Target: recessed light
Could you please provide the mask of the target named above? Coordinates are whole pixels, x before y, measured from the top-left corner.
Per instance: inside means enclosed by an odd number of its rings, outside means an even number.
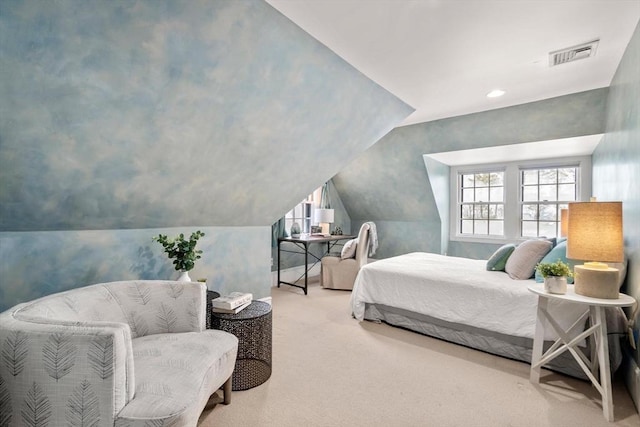
[[[492,98],[499,97],[505,94],[505,91],[498,89],[494,89],[496,90],[493,90],[486,95],[487,97]]]

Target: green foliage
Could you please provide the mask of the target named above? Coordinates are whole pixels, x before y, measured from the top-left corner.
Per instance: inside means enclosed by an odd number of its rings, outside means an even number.
[[[157,241],[163,246],[164,250],[167,254],[169,259],[175,258],[173,262],[176,271],[189,271],[194,268],[195,262],[196,260],[201,258],[202,250],[197,250],[195,249],[198,239],[206,234],[199,230],[192,233],[189,240],[185,240],[184,234],[181,234],[174,239],[170,239],[165,235],[160,234],[152,239]]]
[[[545,278],[549,276],[560,276],[573,277],[573,274],[570,269],[569,265],[559,259],[555,262],[551,263],[540,263],[535,267],[541,276]]]

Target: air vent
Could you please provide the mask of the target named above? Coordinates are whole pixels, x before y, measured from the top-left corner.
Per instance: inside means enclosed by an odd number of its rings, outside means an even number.
[[[549,65],[550,67],[594,56],[600,39],[597,39],[592,41],[568,48],[555,51],[549,53]]]

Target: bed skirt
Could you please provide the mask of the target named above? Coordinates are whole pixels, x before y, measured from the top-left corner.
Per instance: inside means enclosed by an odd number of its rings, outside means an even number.
[[[496,355],[524,362],[530,364],[533,344],[533,340],[528,338],[511,336],[466,325],[453,323],[422,314],[380,304],[374,304],[366,303],[364,316],[366,320],[382,322],[433,337]],[[587,376],[569,353],[565,352],[543,367],[545,368],[577,378],[587,380]],[[622,359],[619,335],[609,335],[609,349],[612,373],[618,368]],[[548,349],[553,343],[545,340],[544,349]],[[591,354],[588,345],[583,348],[586,355]]]

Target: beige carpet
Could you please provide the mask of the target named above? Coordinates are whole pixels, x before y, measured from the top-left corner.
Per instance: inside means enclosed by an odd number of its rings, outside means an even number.
[[[640,418],[621,380],[614,377],[615,423],[607,423],[603,417],[598,393],[589,383],[544,370],[540,386],[529,383],[529,365],[484,353],[383,324],[357,321],[350,317],[349,292],[321,289],[316,282],[305,297],[300,289],[291,287],[273,288],[273,373],[267,382],[253,389],[233,393],[231,404],[205,408],[198,426],[297,426],[545,426],[640,426]]]

